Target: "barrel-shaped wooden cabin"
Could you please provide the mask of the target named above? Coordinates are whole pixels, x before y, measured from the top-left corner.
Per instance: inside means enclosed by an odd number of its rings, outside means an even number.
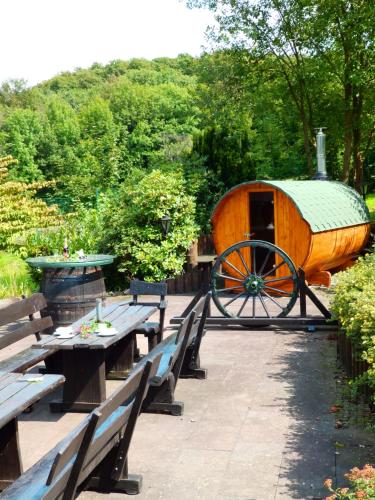
[[[287,253],[297,268],[302,267],[310,284],[330,285],[330,271],[342,269],[350,265],[354,258],[365,245],[370,233],[370,219],[368,210],[361,196],[353,189],[339,182],[314,180],[302,181],[261,181],[247,182],[234,187],[223,196],[215,207],[212,217],[213,235],[216,252],[220,254],[232,245],[247,239],[267,241],[276,245]]]

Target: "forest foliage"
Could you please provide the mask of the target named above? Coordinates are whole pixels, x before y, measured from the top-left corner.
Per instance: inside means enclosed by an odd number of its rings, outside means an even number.
[[[240,182],[257,179],[310,178],[315,168],[315,127],[327,126],[327,167],[330,178],[343,180],[361,190],[364,178],[373,183],[375,156],[375,90],[371,73],[374,66],[373,27],[369,21],[375,13],[373,3],[360,0],[308,0],[260,0],[237,2],[226,0],[190,0],[189,5],[206,5],[216,12],[218,29],[210,34],[215,48],[197,58],[185,54],[174,58],[117,60],[105,65],[95,63],[89,68],[62,73],[33,87],[20,80],[4,82],[0,88],[0,157],[12,156],[15,160],[8,165],[7,181],[31,185],[32,199],[64,214],[62,225],[52,224],[53,230],[35,231],[35,222],[24,221],[29,231],[19,238],[17,228],[2,236],[1,247],[24,255],[38,255],[61,250],[63,239],[68,235],[75,250],[84,245],[86,251],[114,251],[122,256],[119,266],[127,275],[161,279],[180,270],[185,251],[198,231],[208,232],[211,209],[225,191]],[[172,217],[171,237],[163,241],[158,221],[163,214]],[[138,243],[155,245],[149,253],[143,254],[136,249],[136,233],[141,235]],[[142,207],[140,186],[153,197],[148,208]],[[183,212],[177,191],[191,213]],[[342,14],[340,24],[334,14],[338,8]],[[146,255],[154,255],[155,261],[146,263]],[[155,270],[157,266],[164,268],[160,277]],[[171,254],[172,240],[178,250]]]

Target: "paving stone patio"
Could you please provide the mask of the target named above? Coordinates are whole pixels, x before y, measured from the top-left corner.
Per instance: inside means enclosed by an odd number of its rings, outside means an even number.
[[[208,380],[179,380],[175,396],[186,404],[183,417],[146,414],[140,416],[129,455],[129,472],[143,474],[143,491],[137,498],[141,500],[238,500],[313,499],[323,498],[328,494],[322,486],[324,479],[330,477],[343,484],[343,474],[352,466],[374,461],[374,434],[354,427],[335,429],[335,415],[329,411],[337,399],[336,366],[336,345],[329,332],[318,332],[209,330],[202,343],[201,354],[202,365],[208,369]],[[22,415],[20,419],[20,443],[25,468],[29,467],[53,446],[84,417],[80,414],[49,414],[46,399],[37,405],[32,413]],[[187,296],[169,296],[169,316],[180,314],[192,297]],[[79,497],[88,500],[111,498],[116,499],[127,498],[119,494],[104,495],[93,492],[84,492]],[[108,382],[109,392],[116,387],[117,382]]]

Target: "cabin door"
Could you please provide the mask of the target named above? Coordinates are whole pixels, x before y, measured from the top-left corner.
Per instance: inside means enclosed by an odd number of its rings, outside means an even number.
[[[250,240],[262,240],[275,244],[274,213],[274,193],[272,192],[253,192],[249,193],[250,229]],[[257,248],[256,260],[259,265],[267,259],[265,267],[263,272],[269,272],[275,264],[275,254],[273,253],[267,258],[268,250],[258,247]]]

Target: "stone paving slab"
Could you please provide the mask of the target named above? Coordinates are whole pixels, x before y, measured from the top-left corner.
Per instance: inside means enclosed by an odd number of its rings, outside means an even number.
[[[336,478],[342,486],[343,474],[351,467],[373,461],[373,434],[356,429],[335,429],[335,417],[329,410],[336,400],[335,366],[336,360],[335,344],[325,332],[254,331],[208,330],[203,340],[201,351],[202,366],[208,369],[208,380],[179,380],[175,397],[185,402],[185,414],[181,417],[147,414],[140,415],[129,455],[129,472],[143,474],[143,491],[137,498],[141,500],[240,500],[313,499],[324,497],[327,493],[321,485],[326,477]],[[81,414],[49,414],[46,399],[36,406],[33,413],[23,415],[20,420],[20,442],[25,468],[30,467],[83,419]],[[170,296],[168,316],[179,314],[186,306],[190,296]],[[83,492],[79,497],[86,500],[127,498],[120,494],[105,495],[92,492]],[[107,387],[109,392],[116,387],[117,382],[110,381]],[[146,348],[141,337],[141,348]]]

